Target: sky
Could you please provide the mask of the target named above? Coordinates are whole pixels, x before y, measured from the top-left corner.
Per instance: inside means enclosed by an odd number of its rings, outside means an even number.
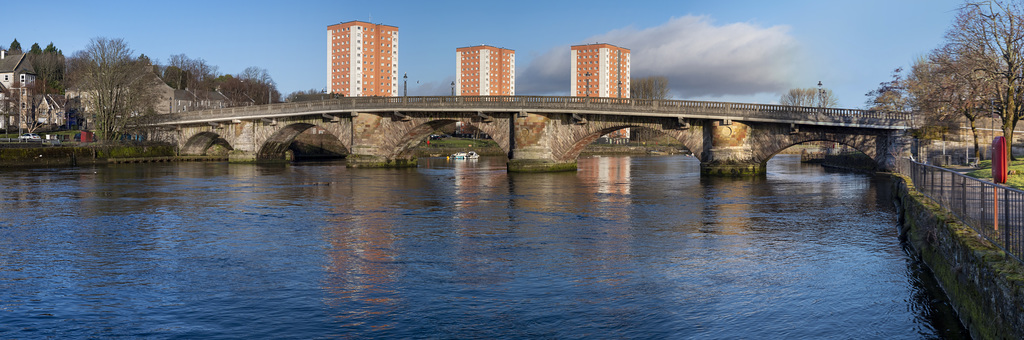
[[[327,81],[327,25],[356,20],[390,25],[399,27],[399,74],[408,74],[408,95],[448,95],[455,76],[455,48],[483,44],[516,50],[517,95],[569,95],[569,46],[599,42],[631,49],[631,77],[667,76],[672,99],[765,103],[777,103],[781,94],[792,88],[816,87],[819,81],[837,96],[840,108],[864,108],[867,93],[891,78],[893,69],[907,66],[943,44],[943,38],[963,0],[757,1],[602,1],[400,1],[190,1],[161,2],[139,1],[55,1],[42,7],[31,1],[15,1],[3,5],[5,13],[22,13],[25,22],[0,28],[0,47],[6,47],[16,38],[26,51],[34,42],[44,47],[51,42],[67,56],[85,48],[96,37],[123,38],[133,50],[163,64],[176,53],[206,60],[222,74],[237,74],[251,65],[267,69],[283,95],[299,90],[324,89]],[[30,17],[45,13],[48,18],[37,20]]]

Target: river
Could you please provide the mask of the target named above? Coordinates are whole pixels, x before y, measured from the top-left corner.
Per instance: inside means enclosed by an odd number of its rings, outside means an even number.
[[[671,338],[675,339],[860,338],[915,339],[968,337],[923,265],[907,255],[898,239],[889,179],[867,175],[829,171],[819,166],[800,164],[798,156],[779,155],[770,162],[765,179],[700,179],[697,160],[686,156],[581,158],[576,173],[509,174],[502,159],[484,158],[473,162],[423,158],[415,169],[347,169],[342,162],[248,165],[220,163],[166,163],[0,171],[0,338],[353,338]]]

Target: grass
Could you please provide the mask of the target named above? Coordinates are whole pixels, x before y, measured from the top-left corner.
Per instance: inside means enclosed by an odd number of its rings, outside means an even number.
[[[498,146],[495,141],[488,139],[471,139],[457,138],[451,137],[453,138],[448,138],[436,140],[430,140],[429,147],[425,142],[420,144],[421,147],[453,148],[466,148],[470,147],[477,148],[496,147]]]
[[[1007,179],[1007,183],[1004,185],[1014,188],[1024,190],[1024,160],[1018,161],[1011,161],[1009,168],[1011,174]],[[991,160],[985,160],[978,163],[979,169],[967,173],[966,175],[977,178],[990,180],[992,179]]]

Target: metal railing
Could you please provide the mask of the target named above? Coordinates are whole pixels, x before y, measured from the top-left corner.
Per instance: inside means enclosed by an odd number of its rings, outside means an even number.
[[[1024,191],[967,176],[951,170],[903,159],[897,167],[900,172],[910,177],[917,190],[933,200],[955,215],[967,226],[1020,262],[1024,259]]]
[[[904,113],[835,108],[805,107],[759,104],[674,100],[660,100],[596,97],[535,96],[426,96],[422,97],[348,97],[313,101],[237,107],[173,113],[156,117],[150,124],[169,124],[201,120],[228,119],[244,119],[311,112],[350,112],[362,110],[401,110],[405,109],[518,111],[527,110],[562,110],[598,113],[603,112],[630,114],[645,114],[719,116],[741,119],[770,119],[809,123],[872,124],[897,129],[909,127],[910,114]]]

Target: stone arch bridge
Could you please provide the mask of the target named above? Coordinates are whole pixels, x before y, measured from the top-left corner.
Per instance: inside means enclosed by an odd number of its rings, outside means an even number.
[[[175,143],[183,155],[202,155],[218,150],[228,150],[232,161],[282,161],[290,144],[305,130],[316,127],[318,132],[329,135],[332,143],[348,152],[348,167],[404,167],[417,165],[412,148],[438,128],[458,122],[476,127],[496,141],[508,156],[508,170],[522,172],[575,170],[577,157],[584,147],[609,132],[624,128],[647,128],[662,132],[680,141],[700,160],[702,175],[737,176],[763,174],[768,160],[783,149],[809,141],[830,141],[850,146],[872,157],[881,169],[891,169],[896,158],[908,151],[903,137],[909,125],[909,115],[861,110],[715,102],[580,97],[512,96],[439,96],[435,97],[351,97],[305,102],[226,108],[159,115],[143,125],[149,139]]]

